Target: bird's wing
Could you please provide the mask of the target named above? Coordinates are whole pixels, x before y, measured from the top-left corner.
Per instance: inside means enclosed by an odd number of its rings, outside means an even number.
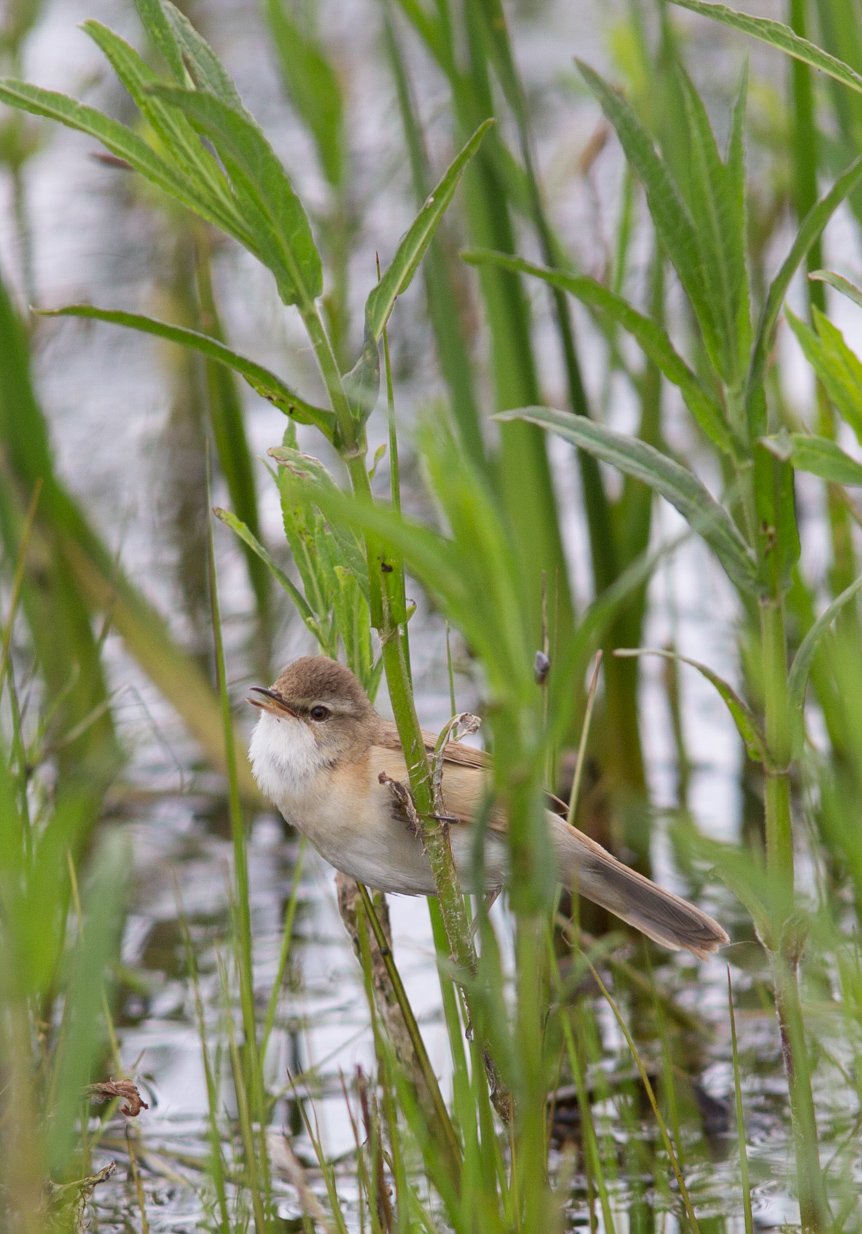
[[[461,742],[448,742],[444,751],[443,760],[444,767],[443,784],[448,789],[455,768],[476,768],[489,772],[494,764],[491,755]],[[380,722],[380,732],[376,739],[376,744],[391,750],[401,750],[401,742],[396,725],[388,718]],[[551,792],[545,791],[545,805],[552,814],[561,814],[565,819],[569,813],[569,807]],[[429,733],[427,728],[422,728],[422,735],[427,753],[432,755],[437,747],[437,733]],[[491,825],[498,830],[506,830],[506,819],[502,815]]]
[[[455,823],[468,823],[473,820],[485,793],[485,781],[493,764],[491,758],[484,752],[458,742],[450,742],[445,746],[443,777],[442,783],[445,809],[448,820]],[[395,723],[382,721],[375,739],[373,761],[375,772],[384,771],[393,779],[408,784],[408,775],[401,744]],[[494,807],[488,825],[499,832],[505,830],[505,817],[500,807]],[[427,753],[434,754],[437,736],[426,730],[421,730]]]
[[[448,742],[444,751],[443,789],[447,812],[460,822],[471,822],[482,799],[482,791],[478,788],[475,774],[477,770],[489,772],[494,762],[487,753],[460,742]],[[375,744],[386,750],[397,751],[403,760],[402,748],[396,725],[390,721],[381,721]],[[545,792],[546,808],[553,813],[566,817],[568,812],[567,804],[551,793]],[[505,813],[500,807],[495,807],[487,824],[497,832],[505,832],[507,828]],[[425,729],[421,730],[427,754],[434,754],[438,736]],[[391,772],[393,780],[400,778]]]
[[[445,747],[444,762],[468,767],[488,769],[493,765],[489,754],[462,743],[449,741]],[[374,743],[388,749],[401,751],[401,743],[397,728],[394,722],[382,720]],[[436,747],[437,735],[423,729],[421,732],[427,753],[433,754]]]

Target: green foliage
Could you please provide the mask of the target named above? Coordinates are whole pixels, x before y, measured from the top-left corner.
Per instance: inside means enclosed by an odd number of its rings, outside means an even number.
[[[832,77],[837,81],[856,91],[862,92],[862,77],[848,65],[795,33],[787,26],[779,22],[738,12],[720,4],[706,3],[701,0],[671,0],[678,6],[712,19],[739,31],[750,35]]]
[[[340,643],[347,662],[362,682],[370,697],[375,698],[382,674],[382,660],[374,656],[371,638],[369,583],[362,540],[349,529],[327,522],[317,503],[316,494],[326,495],[336,488],[331,476],[318,461],[297,451],[293,434],[287,432],[283,445],[269,452],[279,465],[277,477],[285,535],[303,583],[304,594],[309,613],[305,618],[307,626],[318,639],[321,652],[337,659]]]
[[[758,588],[754,558],[732,519],[691,471],[648,444],[595,423],[548,408],[526,408],[517,411],[502,413],[498,418],[520,417],[547,428],[646,484],[673,504],[703,539],[712,547],[733,583],[745,592],[754,593]]]
[[[794,469],[811,473],[831,483],[848,486],[862,485],[862,464],[853,459],[830,438],[804,433],[789,433],[785,431],[773,437],[762,439],[762,443],[776,458],[789,461]]]
[[[312,406],[296,394],[276,375],[254,361],[235,352],[217,339],[207,334],[137,314],[101,309],[88,305],[70,305],[54,311],[43,311],[42,316],[69,316],[95,319],[119,325],[168,340],[193,350],[240,374],[256,392],[300,423],[314,425],[330,440],[334,431],[335,416],[329,410]]]
[[[366,302],[366,331],[375,342],[379,341],[394,306],[396,298],[407,289],[450,203],[468,162],[476,153],[493,120],[489,119],[483,122],[456,157],[433,190],[402,241],[388,268]]]
[[[862,442],[862,363],[846,344],[841,333],[815,306],[812,311],[815,326],[814,330],[794,315],[789,309],[785,309],[785,314],[801,346],[806,358],[820,380],[837,411],[852,428],[858,439]],[[838,480],[839,483],[854,482]]]
[[[38,1222],[43,1203],[38,1172],[36,1193],[28,1187],[28,1171],[41,1168],[59,1182],[81,1173],[79,1117],[83,1095],[103,1052],[107,1030],[104,1018],[108,973],[117,956],[126,885],[127,854],[121,841],[104,839],[90,856],[82,906],[78,904],[74,865],[100,808],[101,796],[94,786],[69,786],[53,804],[44,792],[39,807],[26,799],[27,769],[4,746],[0,752],[0,1051],[3,1061],[4,1087],[0,1095],[0,1118],[5,1140],[14,1132],[18,1154],[6,1151],[0,1169],[0,1220],[10,1230],[16,1221]],[[52,1019],[54,1003],[62,1006],[62,1016]]]
[[[725,453],[732,454],[740,447],[725,419],[721,406],[675,349],[666,331],[659,324],[636,309],[623,298],[592,277],[573,275],[540,267],[521,258],[484,250],[468,250],[462,254],[465,260],[474,265],[490,263],[529,274],[575,296],[585,304],[605,314],[633,335],[646,355],[681,392],[688,408],[707,437]]]
[[[631,656],[654,655],[689,665],[694,668],[714,686],[725,703],[732,717],[750,758],[766,766],[771,762],[765,739],[759,721],[750,707],[725,680],[702,663],[666,650],[641,648],[641,649],[620,649],[615,654],[619,656]]]
[[[344,102],[338,76],[318,41],[302,29],[289,10],[288,0],[265,0],[264,7],[284,83],[294,106],[313,134],[320,164],[331,186],[336,189],[341,186],[345,173]]]
[[[611,1004],[647,1096],[679,1189],[668,1200],[698,1229],[690,1142],[679,1121],[673,1063],[658,1014],[669,1106],[663,1110],[631,1029],[674,1000],[615,954],[613,935],[594,942],[569,925],[565,936],[584,948],[559,964],[548,925],[554,878],[542,794],[579,706],[583,669],[599,641],[638,640],[656,555],[648,555],[652,493],[667,498],[713,551],[738,591],[746,659],[738,691],[706,665],[662,648],[651,654],[692,665],[719,691],[751,759],[761,766],[764,844],[713,845],[682,824],[673,833],[679,856],[705,859],[746,906],[769,957],[791,1101],[803,1226],[832,1228],[822,1173],[797,968],[809,925],[811,954],[858,986],[856,959],[830,952],[794,899],[794,852],[806,843],[825,880],[849,887],[862,914],[862,857],[848,821],[862,781],[858,588],[852,543],[840,544],[841,486],[860,483],[862,467],[834,442],[827,399],[859,434],[862,368],[817,304],[810,325],[786,314],[822,387],[815,432],[789,432],[773,360],[776,328],[793,274],[817,256],[819,237],[839,204],[859,189],[862,161],[850,164],[818,204],[812,192],[825,165],[806,165],[797,104],[795,172],[805,171],[810,199],[788,256],[773,279],[747,241],[756,196],[745,183],[746,74],[735,98],[724,155],[663,11],[657,55],[637,12],[630,17],[641,87],[628,100],[585,66],[581,71],[620,139],[629,164],[614,267],[601,279],[571,271],[548,219],[532,149],[530,107],[498,0],[453,7],[399,3],[450,88],[457,154],[433,191],[394,11],[385,25],[420,210],[366,304],[365,341],[351,373],[343,357],[350,215],[345,93],[323,46],[280,0],[265,4],[288,95],[312,137],[330,192],[314,231],[282,166],[211,48],[168,0],[138,0],[138,11],[172,84],[105,26],[86,24],[141,112],[140,133],[66,98],[7,80],[0,99],[87,132],[174,198],[246,247],[273,272],[283,304],[297,306],[323,379],[328,407],[310,405],[273,373],[208,333],[135,315],[73,305],[60,312],[121,324],[190,348],[225,376],[235,371],[295,421],[316,429],[339,456],[353,492],[348,495],[317,459],[299,452],[292,425],[273,456],[292,577],[259,533],[238,400],[214,423],[235,510],[215,512],[288,596],[324,654],[347,659],[373,697],[384,673],[410,770],[410,788],[439,895],[431,904],[453,1076],[451,1109],[444,1103],[386,937],[384,905],[361,894],[354,941],[369,999],[378,1081],[366,1086],[355,1163],[362,1218],[375,1233],[447,1224],[459,1233],[547,1230],[558,1220],[548,1180],[548,1094],[566,1068],[578,1092],[587,1198],[613,1230],[619,1153],[600,1112],[610,1096],[586,974],[608,965],[616,978]],[[95,699],[62,720],[67,735],[110,728],[90,614],[108,611],[127,644],[229,775],[234,864],[231,953],[220,961],[225,1066],[231,1070],[238,1117],[228,1122],[188,939],[210,1108],[211,1171],[219,1226],[271,1230],[277,1221],[268,1136],[276,1096],[268,1090],[266,1052],[276,1018],[277,992],[257,1014],[246,831],[239,803],[245,764],[234,746],[213,552],[209,567],[219,698],[190,667],[52,474],[46,428],[29,389],[23,333],[9,306],[0,387],[3,484],[0,511],[8,558],[14,560],[37,479],[45,485],[32,540],[49,596],[34,604],[39,572],[22,570],[22,603],[50,690],[50,652],[68,677],[78,655]],[[103,971],[114,953],[123,886],[115,850],[97,850],[93,887],[72,937],[66,929],[75,857],[96,810],[63,775],[56,803],[28,819],[20,749],[17,784],[0,782],[0,974],[7,1008],[61,989],[68,1009],[58,1043],[38,1167],[70,1168],[77,1100],[102,1043]],[[511,981],[486,909],[478,907],[476,950],[413,701],[404,568],[429,592],[479,663],[496,766],[477,834],[495,804],[508,811],[516,953]],[[422,419],[414,447],[441,525],[433,528],[401,516],[394,395],[389,371],[391,508],[373,498],[365,426],[376,402],[387,322],[422,262],[458,433],[442,409]],[[459,183],[485,310],[502,447],[496,458],[479,427],[472,356],[459,331],[457,286],[439,228]],[[596,595],[576,616],[570,607],[544,433],[557,432],[578,449]],[[608,343],[607,376],[623,374],[638,401],[638,436],[618,434],[588,414],[567,295],[587,305]],[[817,587],[802,578],[793,485],[795,469],[828,480],[836,597],[815,618]],[[570,411],[542,407],[524,275],[550,288]],[[758,36],[857,90],[862,77],[785,27],[688,0],[683,5]],[[606,661],[604,742],[622,746],[620,761],[637,762],[637,677]],[[638,221],[635,178],[643,184],[655,234],[646,309],[628,298],[629,240]],[[662,435],[663,381],[675,385],[700,432],[691,464],[672,456]],[[332,1216],[296,1181],[306,1223],[347,1229],[335,1168],[308,1120]],[[666,258],[678,273],[695,329],[683,345],[665,290]],[[810,676],[832,745],[805,750],[805,694]],[[657,1171],[633,1108],[627,1147],[637,1179]],[[532,230],[542,265],[517,257],[516,215]],[[297,875],[280,952],[277,985],[284,975],[296,907]],[[552,661],[547,685],[536,684],[533,656],[545,637]],[[600,463],[626,476],[621,499],[607,499]],[[637,372],[618,343],[621,328],[638,342],[646,363]],[[862,294],[838,275],[817,276],[860,303]],[[838,896],[819,910],[839,939]],[[816,823],[821,847],[794,823],[800,811]],[[229,1175],[229,1139],[242,1145],[242,1163]],[[392,1026],[398,1010],[407,1028],[407,1056]],[[413,1189],[413,1163],[421,1159],[428,1187]],[[338,288],[323,301],[324,260]],[[710,452],[709,487],[698,477],[704,450]],[[35,1058],[15,1044],[29,1077]],[[622,740],[619,715],[635,721]],[[738,1106],[740,1056],[733,1045]]]

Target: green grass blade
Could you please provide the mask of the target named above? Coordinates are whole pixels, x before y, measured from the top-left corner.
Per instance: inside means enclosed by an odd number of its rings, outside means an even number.
[[[842,450],[833,439],[806,433],[793,433],[781,437],[761,439],[763,444],[779,457],[790,461],[794,469],[813,474],[830,483],[848,486],[862,486],[862,465]]]
[[[740,209],[739,179],[744,193],[744,147],[742,143],[744,108],[736,107],[732,137],[736,142],[736,186],[732,183],[730,170],[722,161],[704,103],[681,64],[678,70],[687,123],[690,172],[688,180],[692,216],[698,220],[696,234],[708,287],[711,291],[720,344],[720,371],[727,385],[736,386],[744,375],[751,343],[746,264],[745,211]]]
[[[214,206],[208,195],[201,194],[198,188],[157,153],[147,142],[131,129],[96,110],[60,93],[46,90],[12,78],[0,79],[0,102],[58,122],[96,138],[109,152],[122,159],[153,183],[219,228],[230,232],[237,222]]]
[[[331,442],[336,418],[331,411],[311,405],[297,395],[274,373],[250,359],[232,350],[213,336],[142,315],[98,308],[89,304],[66,306],[57,310],[42,310],[41,315],[91,318],[137,330],[193,349],[240,374],[256,392],[300,423],[315,425]]]
[[[813,305],[812,314],[817,333],[785,307],[785,316],[791,326],[810,365],[815,371],[836,409],[852,428],[858,440],[862,441],[862,362],[847,345],[840,330]]]
[[[488,118],[476,130],[453,161],[433,190],[402,241],[390,265],[366,300],[366,331],[375,341],[379,341],[396,299],[408,286],[454,194],[465,168],[478,149],[488,129],[495,122]]]
[[[172,29],[174,37],[197,88],[215,95],[224,103],[240,111],[245,111],[235,85],[217,56],[184,14],[168,0],[161,0],[163,10]],[[179,81],[185,85],[185,75]]]
[[[254,236],[256,253],[274,273],[282,300],[287,304],[301,303],[307,306],[322,293],[322,266],[305,210],[293,190],[289,178],[262,131],[247,113],[237,111],[212,94],[163,86],[153,86],[149,89],[156,97],[178,108],[209,137],[225,165],[246,223]]]
[[[608,314],[635,338],[646,355],[681,392],[688,408],[706,435],[725,453],[732,454],[739,448],[724,418],[721,407],[674,348],[668,334],[661,326],[632,307],[626,300],[591,277],[574,275],[536,265],[521,258],[487,250],[467,250],[461,254],[465,261],[476,265],[491,263],[537,277],[575,296],[586,304]]]
[[[308,35],[290,15],[286,0],[264,0],[264,9],[278,59],[283,85],[297,112],[310,131],[314,139],[320,164],[328,181],[333,188],[339,188],[344,178],[345,162],[344,108],[341,88],[337,73],[317,41]]]
[[[263,561],[275,579],[287,593],[297,608],[307,627],[322,646],[328,641],[323,634],[312,610],[303,595],[284,572],[280,568],[267,550],[240,519],[230,511],[216,506],[213,513],[228,527]]]
[[[734,721],[748,753],[753,760],[768,766],[771,762],[765,737],[755,714],[748,705],[725,680],[705,665],[689,658],[664,649],[639,648],[637,649],[618,649],[613,654],[619,657],[637,657],[645,655],[654,655],[673,661],[687,664],[694,668],[714,686],[724,701]]]
[[[720,340],[711,299],[702,268],[695,223],[677,186],[655,149],[651,136],[628,101],[586,64],[577,61],[580,72],[617,133],[629,163],[644,186],[654,224],[671,260],[676,268],[699,323],[710,356],[718,358],[720,354]]]
[[[837,208],[862,180],[862,154],[835,180],[832,187],[803,220],[790,251],[777,275],[771,284],[762,311],[747,380],[746,401],[752,437],[760,437],[766,432],[765,409],[762,398],[762,385],[778,319],[789,285],[798,267],[814,242],[818,239]]]
[[[862,291],[847,279],[833,272],[824,270],[817,270],[810,273],[809,278],[823,281],[848,298],[859,307],[862,308]]]
[[[162,55],[171,72],[179,84],[184,85],[186,81],[186,73],[181,52],[161,0],[135,0],[135,6],[141,21],[152,43]]]
[[[748,34],[825,73],[854,90],[862,92],[862,77],[846,64],[795,33],[787,26],[782,23],[741,13],[719,4],[706,3],[701,0],[670,0],[674,4],[722,23],[743,33]]]
[[[797,756],[801,750],[804,734],[804,705],[807,682],[816,650],[825,633],[841,611],[862,589],[862,575],[827,606],[808,631],[797,651],[792,663],[788,677],[788,713],[795,727],[794,738],[794,752]]]
[[[242,396],[233,371],[223,364],[207,360],[204,365],[208,410],[220,469],[227,483],[233,509],[255,536],[261,536],[254,460],[249,445],[246,429]],[[193,232],[194,256],[198,304],[196,322],[208,336],[225,346],[225,336],[213,288],[210,245],[203,228],[195,227]],[[245,554],[249,578],[257,603],[259,643],[262,649],[262,660],[266,662],[271,638],[270,575],[265,565],[250,547],[246,545]]]
[[[561,436],[629,475],[644,482],[671,502],[715,552],[734,584],[747,594],[757,593],[758,588],[754,562],[748,547],[728,514],[714,499],[693,473],[650,445],[591,421],[549,408],[535,407],[497,414],[494,419],[523,418]]]
[[[276,977],[272,985],[262,1032],[260,1048],[261,1061],[265,1062],[268,1044],[275,1021],[282,984],[290,957],[293,940],[293,932],[302,874],[304,856],[307,842],[304,837],[300,841],[294,871],[293,882],[286,912],[279,958],[276,970]]]
[[[740,1158],[740,1168],[745,1228],[745,1234],[754,1234],[754,1226],[751,1202],[751,1191],[745,1130],[745,1124],[742,1100],[738,1044],[730,969],[728,965],[727,973],[728,987],[728,1003],[731,1028],[732,1051],[738,1146]]]
[[[152,127],[166,152],[188,182],[195,185],[199,194],[209,200],[214,211],[219,211],[236,226],[239,217],[223,171],[210,150],[204,146],[195,130],[184,115],[148,92],[161,81],[139,53],[107,27],[90,19],[82,26],[107,58],[144,118]]]
[[[64,1031],[55,1062],[56,1074],[52,1107],[46,1120],[48,1162],[52,1170],[62,1172],[73,1150],[77,1136],[76,1125],[83,1087],[90,1081],[90,1070],[99,1055],[101,1036],[92,1029],[103,1013],[105,978],[118,949],[125,885],[129,870],[129,852],[121,836],[107,836],[100,846],[91,880],[84,897],[84,916],[80,921],[72,971],[66,996],[67,1007],[64,1013]]]
[[[462,335],[460,298],[454,282],[449,247],[439,231],[430,246],[423,267],[429,315],[434,332],[441,373],[449,389],[453,413],[463,445],[473,464],[480,472],[488,473],[488,466],[474,386],[474,377],[466,340]],[[384,27],[386,47],[394,79],[411,167],[414,195],[418,206],[427,198],[430,185],[427,149],[405,58],[392,21],[387,17]]]

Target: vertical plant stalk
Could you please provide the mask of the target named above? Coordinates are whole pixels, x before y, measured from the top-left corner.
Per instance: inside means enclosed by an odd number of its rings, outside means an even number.
[[[212,521],[208,518],[208,573],[217,683],[224,734],[225,759],[228,773],[229,808],[234,860],[234,882],[236,901],[234,924],[244,1040],[242,1084],[247,1086],[242,1098],[249,1102],[258,1124],[260,1165],[267,1203],[269,1207],[269,1161],[266,1143],[266,1109],[261,1056],[258,1046],[253,984],[253,956],[246,832],[240,797],[235,744],[226,672],[220,612]],[[210,452],[207,448],[207,500],[211,504]],[[231,1024],[229,1008],[226,1004],[228,1019]]]
[[[13,578],[8,613],[0,642],[0,701],[2,701],[3,689],[5,682],[12,636],[18,606],[20,599],[30,541],[42,486],[42,481],[39,477],[34,485],[29,508],[25,520],[20,540],[18,557]]]
[[[746,1141],[744,1114],[743,1110],[738,1045],[730,969],[728,965],[727,971],[728,991],[728,1002],[731,1032],[738,1144],[740,1157],[740,1168],[745,1226],[745,1234],[754,1234],[753,1215],[751,1205],[751,1193]]]
[[[803,1230],[813,1234],[830,1228],[831,1221],[819,1156],[817,1126],[798,985],[798,962],[802,947],[792,917],[794,897],[794,859],[789,776],[791,757],[791,738],[787,686],[787,650],[783,598],[778,590],[760,602],[761,643],[764,685],[766,735],[774,766],[765,768],[765,811],[768,873],[770,877],[772,933],[770,949],[783,1061],[788,1085],[797,1166],[800,1212]]]

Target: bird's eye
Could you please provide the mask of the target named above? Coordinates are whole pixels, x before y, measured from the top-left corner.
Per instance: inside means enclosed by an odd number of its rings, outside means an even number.
[[[325,720],[329,717],[330,713],[329,709],[322,705],[315,705],[310,711],[310,716],[314,721],[321,722]]]

